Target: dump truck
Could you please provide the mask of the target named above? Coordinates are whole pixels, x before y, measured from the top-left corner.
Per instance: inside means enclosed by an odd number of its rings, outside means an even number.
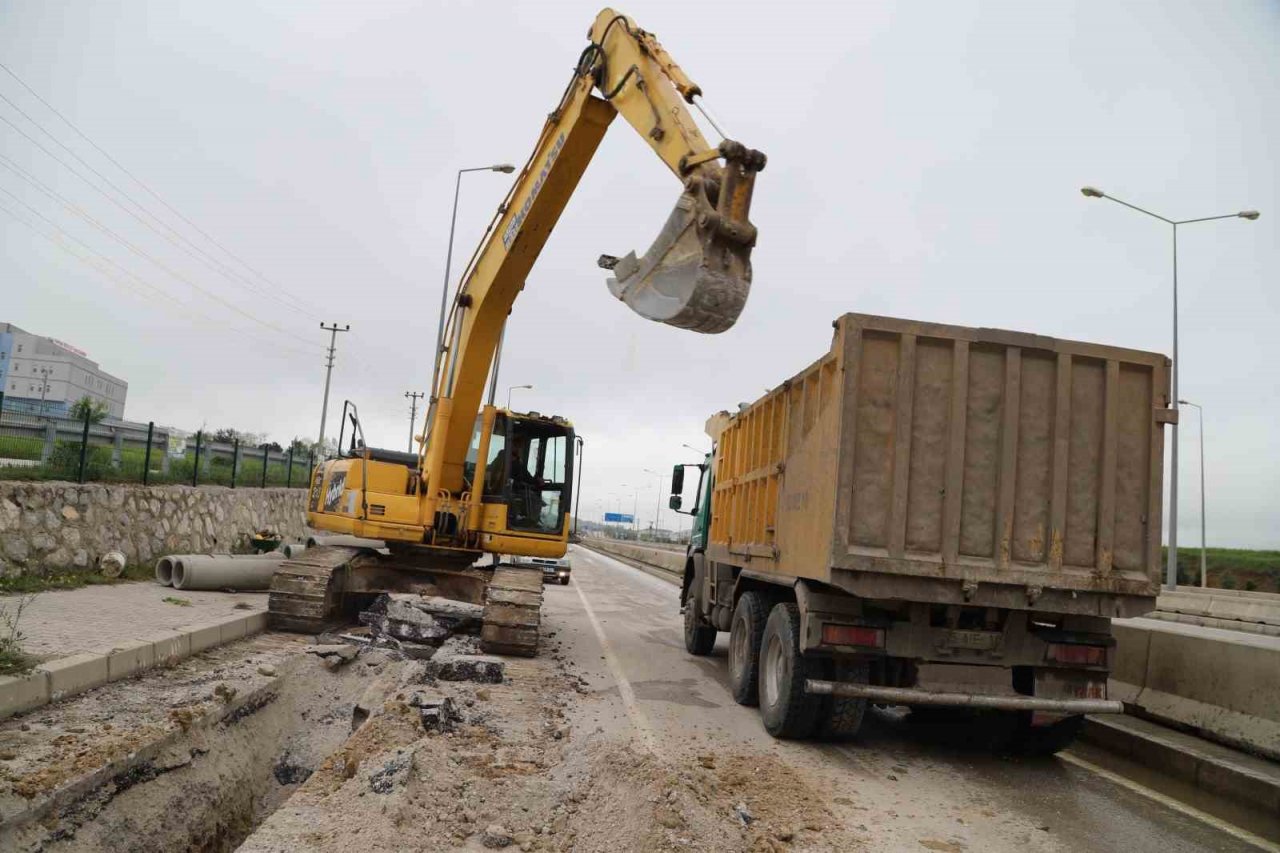
[[[1115,649],[1110,620],[1153,610],[1160,577],[1164,426],[1175,421],[1169,394],[1170,361],[1158,354],[1016,332],[848,314],[835,321],[832,348],[823,357],[750,404],[712,416],[706,425],[714,447],[702,464],[674,466],[670,507],[695,516],[680,595],[686,648],[693,655],[710,655],[718,632],[728,632],[729,681],[736,701],[759,707],[764,726],[774,737],[850,737],[858,731],[869,704],[910,707],[914,714],[999,722],[1005,745],[1027,753],[1051,753],[1071,742],[1085,714],[1121,711],[1120,703],[1107,700],[1107,677]],[[686,470],[698,471],[694,507],[685,509]]]

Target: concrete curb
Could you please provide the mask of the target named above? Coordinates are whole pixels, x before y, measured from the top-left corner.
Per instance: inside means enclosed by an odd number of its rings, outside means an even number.
[[[1087,718],[1082,735],[1083,740],[1116,755],[1220,797],[1231,802],[1255,808],[1267,814],[1280,812],[1280,769],[1273,763],[1140,718],[1104,716]]]
[[[38,666],[30,673],[20,676],[0,676],[0,720],[160,666],[170,665],[201,651],[264,631],[267,625],[267,613],[263,610],[245,614],[235,614],[175,631],[162,632],[146,639],[126,642],[103,651],[78,654],[50,661]]]

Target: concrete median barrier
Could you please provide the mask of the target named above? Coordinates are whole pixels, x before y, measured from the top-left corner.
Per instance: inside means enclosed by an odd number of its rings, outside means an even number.
[[[654,546],[641,543],[624,542],[612,540],[592,538],[583,540],[582,545],[607,554],[631,560],[678,575],[683,577],[686,555],[683,550],[673,550],[669,547]]]
[[[1275,759],[1280,759],[1280,638],[1276,637],[1146,618],[1113,621],[1118,647],[1109,697],[1123,701],[1142,715],[1192,729],[1209,738]]]
[[[1276,636],[1280,636],[1280,594],[1234,590],[1206,589],[1195,587],[1180,587],[1175,591],[1162,591],[1157,602],[1157,610],[1149,616],[1162,620]]]

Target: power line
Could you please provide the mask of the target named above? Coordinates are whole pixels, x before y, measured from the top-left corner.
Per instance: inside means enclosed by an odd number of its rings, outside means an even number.
[[[70,171],[118,208],[150,230],[198,261],[203,260],[188,248],[157,228],[86,177],[73,166],[63,160],[27,133],[7,117],[0,115],[0,120],[7,124],[52,159]],[[100,173],[88,166],[90,170],[101,177]],[[108,185],[114,187],[109,180],[102,178]],[[0,94],[0,100],[8,100]],[[129,199],[136,207],[138,204]],[[216,267],[212,267],[217,272]],[[287,306],[294,310],[292,306]]]
[[[5,64],[0,63],[0,67],[32,96],[96,151],[132,180],[171,213],[271,288],[270,294],[282,294],[294,303],[293,308],[317,320],[317,315],[311,314],[306,307],[306,301],[294,295],[287,289],[269,278],[232,251],[173,206],[146,183],[95,142],[73,122],[44,98]],[[6,97],[0,95],[7,103],[79,161],[150,216],[190,244],[213,262],[218,262],[177,231],[149,211],[121,189],[117,187]],[[227,270],[250,286],[254,285],[238,273],[222,265]]]
[[[243,335],[254,341],[266,343],[299,355],[312,357],[312,353],[284,344],[274,338],[257,337],[244,330],[218,321],[182,302],[163,289],[151,283],[59,228],[37,213],[37,217],[50,224],[53,235],[46,233],[30,221],[0,202],[0,209],[32,231],[126,289],[138,295],[146,297],[153,294],[170,303],[183,313],[191,315],[213,326],[219,326],[233,333]],[[84,250],[83,254],[67,244],[74,244]],[[151,294],[144,293],[140,288],[148,290]]]
[[[7,158],[0,154],[0,165],[4,165],[17,173],[22,177],[84,219],[94,227],[141,257],[149,261],[202,294],[250,320],[263,326],[269,330],[295,338],[305,343],[313,345],[310,341],[264,320],[244,310],[203,287],[152,256],[98,221],[35,179],[28,176],[19,168],[15,168]],[[56,223],[41,214],[16,195],[0,186],[0,191],[52,227],[57,228]]]

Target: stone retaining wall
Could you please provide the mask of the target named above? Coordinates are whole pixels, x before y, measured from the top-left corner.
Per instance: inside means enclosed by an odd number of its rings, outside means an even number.
[[[119,549],[131,564],[146,564],[168,553],[230,552],[245,548],[250,534],[267,527],[291,539],[305,538],[305,489],[232,489],[215,486],[143,486],[124,484],[45,482],[0,482],[0,577],[92,566],[103,553]]]

